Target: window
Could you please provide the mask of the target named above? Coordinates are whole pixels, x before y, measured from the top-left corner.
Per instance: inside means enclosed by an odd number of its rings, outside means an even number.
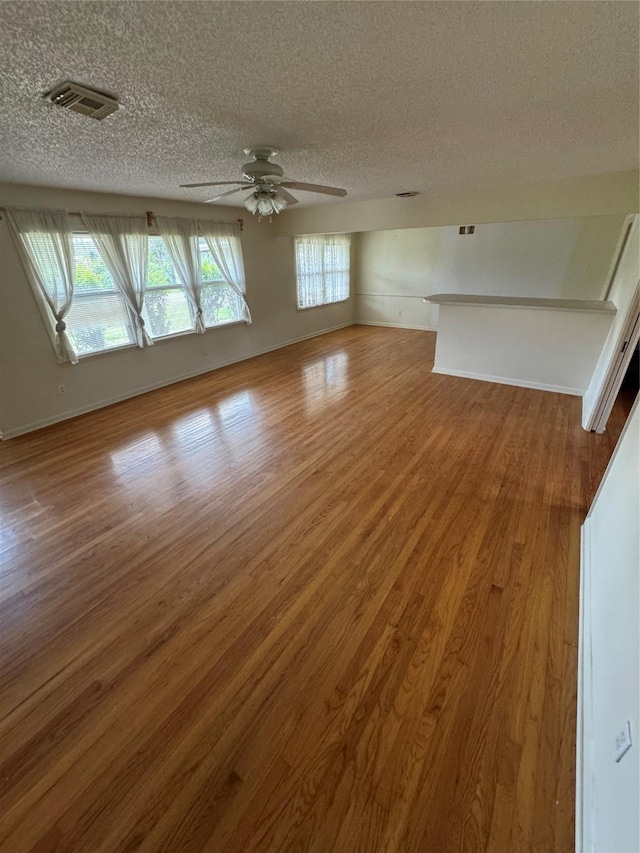
[[[76,233],[72,234],[75,265],[75,283],[72,305],[66,318],[67,332],[71,338],[78,355],[84,355],[133,344],[134,338],[125,302],[110,273],[102,260],[93,240],[88,234]]]
[[[347,300],[350,294],[350,235],[344,234],[334,235],[308,235],[295,237],[295,249],[298,308],[306,308]]]
[[[238,322],[244,320],[244,305],[242,299],[230,285],[226,283],[203,237],[199,237],[202,275],[202,286],[201,301],[203,312],[203,319],[206,327],[211,327],[228,323]]]
[[[147,288],[145,294],[143,315],[151,337],[158,338],[193,330],[194,321],[186,292],[176,273],[175,269],[161,236],[149,236],[148,241],[149,250],[147,280]]]
[[[75,284],[72,306],[67,316],[68,331],[78,355],[87,355],[114,348],[136,344],[125,302],[91,237],[84,233],[73,233],[75,263]],[[149,251],[147,281],[143,314],[148,332],[155,339],[191,331],[194,327],[194,320],[188,299],[161,236],[148,236]],[[203,318],[206,326],[211,327],[244,320],[244,304],[233,288],[225,282],[203,238],[199,242],[202,264],[202,296]]]
[[[238,225],[157,217],[160,234],[150,236],[145,216],[98,216],[80,213],[86,231],[73,232],[69,216],[65,211],[7,210],[7,217],[30,282],[43,313],[59,361],[77,363],[78,357],[126,346],[148,347],[154,340],[236,322],[252,322],[245,296],[245,283],[241,244]],[[194,264],[194,253],[199,253],[199,262]]]

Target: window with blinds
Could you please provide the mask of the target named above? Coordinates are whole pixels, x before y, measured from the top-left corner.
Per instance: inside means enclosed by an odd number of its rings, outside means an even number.
[[[73,233],[73,242],[75,265],[75,281],[72,305],[66,318],[67,332],[71,338],[78,355],[86,355],[123,346],[132,345],[135,339],[124,299],[102,259],[93,240],[88,234]]]
[[[92,238],[87,233],[74,233],[75,283],[72,306],[66,318],[68,329],[78,356],[135,344],[135,339],[125,301],[100,255]],[[155,339],[192,331],[194,327],[194,320],[188,299],[161,236],[149,236],[149,257],[143,315],[148,333]],[[244,308],[242,299],[224,279],[209,250],[204,239],[200,238],[199,244],[202,264],[202,302],[204,324],[208,328],[244,320]]]
[[[237,322],[252,322],[245,296],[244,268],[238,226],[226,223],[198,222],[164,219],[163,225],[188,234],[188,241],[175,246],[172,231],[153,235],[133,217],[130,223],[127,218],[82,216],[87,231],[72,231],[68,214],[63,211],[8,210],[6,214],[28,278],[41,307],[59,360],[77,363],[78,357],[129,346],[145,346],[155,339],[190,333],[203,333],[205,329]],[[195,264],[192,254],[197,251],[200,256]]]
[[[297,306],[301,309],[348,300],[350,293],[350,234],[334,234],[332,235],[305,235],[294,238],[297,288]]]

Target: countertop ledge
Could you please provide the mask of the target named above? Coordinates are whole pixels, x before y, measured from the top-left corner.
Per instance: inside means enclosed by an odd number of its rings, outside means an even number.
[[[616,314],[616,307],[611,301],[521,297],[499,296],[468,294],[451,294],[444,293],[425,296],[426,301],[442,305],[460,305],[490,307],[524,308],[545,309],[569,311],[581,311]]]

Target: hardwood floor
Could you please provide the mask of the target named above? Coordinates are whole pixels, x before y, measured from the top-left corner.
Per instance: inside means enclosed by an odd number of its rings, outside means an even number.
[[[583,433],[578,398],[431,374],[434,334],[353,326],[7,442],[0,447],[2,535],[0,689],[0,850],[5,851],[147,851],[399,853],[573,851],[579,528],[611,452],[620,414],[615,413],[610,435]]]

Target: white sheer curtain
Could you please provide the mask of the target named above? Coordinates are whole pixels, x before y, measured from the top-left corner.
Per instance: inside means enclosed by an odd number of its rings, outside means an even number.
[[[195,319],[195,329],[197,333],[204,333],[203,311],[201,303],[202,291],[202,268],[199,244],[198,225],[197,221],[157,216],[156,219],[160,233],[182,284],[188,296]]]
[[[153,341],[145,329],[145,322],[142,316],[146,286],[148,259],[148,228],[145,216],[120,217],[114,216],[96,216],[83,214],[82,218],[89,234],[93,239],[103,260],[125,300],[133,319],[137,345],[141,347],[153,345]]]
[[[294,241],[295,245],[296,272],[297,282],[298,307],[303,308],[315,306],[323,303],[323,267],[324,235],[306,235],[302,237],[296,237]]]
[[[55,322],[54,342],[57,356],[60,361],[78,362],[78,358],[70,338],[66,332],[65,317],[72,305],[75,269],[71,226],[67,214],[59,212],[16,210],[7,210],[7,217],[11,232],[33,288],[40,302],[44,301]]]
[[[323,255],[324,273],[324,303],[343,301],[349,298],[350,290],[350,234],[330,234],[324,236],[324,251]]]
[[[246,299],[246,286],[239,226],[234,224],[209,222],[205,221],[199,221],[199,229],[226,283],[230,285],[241,299],[243,307],[245,321],[251,323],[251,315]]]
[[[294,239],[295,250],[298,303],[298,308],[306,308],[348,299],[350,291],[350,234],[330,234],[328,235],[307,235],[299,236]]]

